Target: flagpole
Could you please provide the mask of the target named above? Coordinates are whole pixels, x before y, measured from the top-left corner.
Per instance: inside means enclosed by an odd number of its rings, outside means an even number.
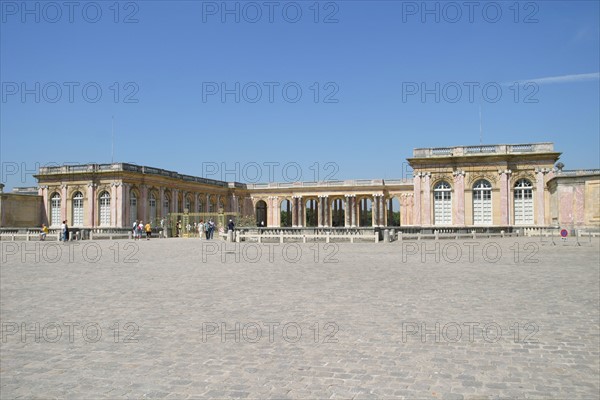
[[[114,163],[114,116],[112,116],[112,130],[111,147],[111,164]]]
[[[479,128],[480,132],[480,145],[482,145],[482,117],[481,104],[480,102],[479,109],[479,120],[480,124]]]

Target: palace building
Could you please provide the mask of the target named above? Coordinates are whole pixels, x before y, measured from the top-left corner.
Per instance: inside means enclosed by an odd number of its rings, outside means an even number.
[[[129,228],[134,220],[149,221],[154,224],[176,213],[227,213],[239,216],[254,216],[257,224],[267,227],[369,227],[402,226],[419,228],[430,227],[539,227],[600,228],[600,170],[564,171],[561,163],[556,164],[560,156],[551,142],[526,144],[465,146],[415,149],[407,161],[412,170],[412,176],[402,179],[344,180],[248,184],[207,179],[155,168],[122,163],[50,167],[40,168],[37,178],[41,222],[56,228],[65,218],[72,227],[91,228]]]

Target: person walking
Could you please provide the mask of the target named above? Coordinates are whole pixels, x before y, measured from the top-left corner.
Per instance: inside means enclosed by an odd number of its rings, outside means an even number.
[[[199,237],[202,241],[202,237],[204,236],[204,223],[201,219],[198,225],[198,231]]]
[[[40,235],[40,239],[41,241],[45,241],[46,238],[49,231],[48,227],[44,224],[42,224],[41,232]]]
[[[211,218],[209,222],[209,238],[212,239],[213,239],[214,232],[215,228],[215,224],[212,218]]]
[[[141,219],[137,228],[138,239],[141,240],[142,236],[142,232],[144,231],[144,225],[142,220]]]
[[[145,226],[146,239],[149,240],[150,240],[152,232],[152,228],[150,223],[148,222]]]
[[[69,228],[68,230],[67,220],[63,220],[61,227],[61,234],[62,240],[63,242],[67,242],[69,239]]]

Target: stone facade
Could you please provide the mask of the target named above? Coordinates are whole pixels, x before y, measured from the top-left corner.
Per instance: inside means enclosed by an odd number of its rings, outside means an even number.
[[[475,226],[479,225],[506,226],[544,226],[549,225],[549,194],[547,184],[554,175],[553,166],[561,154],[554,151],[552,143],[534,143],[536,144],[510,145],[464,146],[448,148],[414,149],[414,157],[408,160],[414,171],[415,218],[414,223],[421,226],[443,225],[454,226]],[[441,183],[447,183],[448,201],[436,201],[436,188]],[[435,207],[445,207],[451,210],[450,217],[440,212]]]
[[[41,168],[38,175],[39,193],[43,201],[42,219],[54,227],[66,218],[72,226],[122,228],[131,226],[132,221],[140,219],[154,223],[171,213],[184,212],[227,212],[245,216],[255,215],[257,224],[267,227],[372,227],[395,226],[426,227],[486,227],[553,226],[565,224],[598,228],[600,221],[598,198],[600,171],[591,171],[586,176],[568,177],[565,172],[557,173],[554,165],[560,156],[551,142],[514,145],[463,146],[444,148],[415,149],[408,161],[413,170],[412,177],[390,180],[358,180],[247,184],[219,181],[184,175],[165,170],[120,163]]]
[[[596,227],[600,226],[600,177],[597,170],[584,170],[580,171],[559,171],[555,175],[548,183],[548,189],[551,194],[550,199],[550,212],[551,224],[563,227],[577,228],[594,226]]]
[[[22,194],[8,193],[0,193],[0,228],[26,228],[40,226],[43,220],[43,200],[41,196],[35,196]]]

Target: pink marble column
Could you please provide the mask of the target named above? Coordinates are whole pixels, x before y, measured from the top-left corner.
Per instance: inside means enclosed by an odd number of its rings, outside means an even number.
[[[400,197],[400,225],[407,225],[408,223],[407,217],[408,205],[408,198],[406,194],[402,194]]]
[[[572,227],[574,223],[574,215],[573,211],[574,201],[574,192],[572,187],[568,186],[558,186],[559,215],[559,224],[563,227]]]
[[[276,197],[272,196],[271,195],[268,199],[267,206],[267,217],[266,226],[268,227],[272,227],[276,226],[276,217],[275,217],[277,206],[277,202]]]
[[[142,184],[141,186],[140,184],[141,190],[141,215],[140,219],[145,222],[149,222],[147,213],[148,205],[148,186],[144,184]]]
[[[305,207],[304,200],[302,196],[299,196],[298,199],[299,206],[298,209],[299,214],[298,217],[298,224],[299,228],[304,226],[305,216]]]
[[[413,225],[415,224],[413,215],[414,205],[414,195],[409,194],[408,196],[407,194],[407,205],[406,216],[406,220],[405,224],[409,225]]]
[[[510,198],[508,185],[509,187],[508,173],[505,171],[500,171],[500,224],[503,226],[509,226],[509,202]]]
[[[344,226],[346,227],[350,227],[350,216],[349,209],[350,211],[349,200],[349,196],[347,195],[345,195],[344,204]]]
[[[179,190],[177,189],[173,189],[172,192],[172,197],[170,206],[171,208],[171,212],[174,213],[178,213],[179,211],[178,205],[179,201]]]
[[[416,225],[422,225],[421,216],[421,179],[420,174],[416,174],[413,179],[414,183],[414,187],[413,192],[414,196],[413,203],[413,223]]]
[[[125,211],[126,207],[125,200],[126,197],[125,192],[125,188],[123,183],[117,183],[117,195],[118,199],[117,204],[117,227],[128,227],[128,223],[125,219]]]
[[[164,214],[165,191],[165,187],[160,187],[159,190],[159,204],[157,207],[157,213],[159,218],[161,219],[166,217]]]
[[[95,188],[96,184],[89,182],[87,188],[87,206],[85,209],[85,218],[84,225],[90,227],[95,227],[96,218],[95,217],[97,204],[96,199],[96,190]]]
[[[422,221],[424,226],[431,226],[431,206],[432,208],[431,199],[431,186],[430,181],[431,177],[430,173],[426,173],[424,177],[423,188],[423,200]]]
[[[292,196],[292,206],[291,204],[292,210],[292,227],[298,227],[298,217],[299,213],[298,208],[298,200],[297,196]]]
[[[454,199],[453,203],[454,207],[454,225],[459,226],[465,226],[465,186],[464,181],[465,175],[463,171],[458,171],[454,177]]]
[[[324,208],[325,216],[325,221],[324,226],[329,227],[331,224],[331,201],[328,195],[324,197],[325,203],[325,210]]]
[[[379,205],[377,199],[378,201],[377,195],[373,195],[371,199],[371,203],[372,207],[371,212],[372,210],[372,227],[376,227],[378,224],[377,218],[378,212],[378,207]],[[367,210],[365,208],[365,214]]]
[[[358,226],[357,219],[357,212],[356,197],[357,196],[353,195],[350,198],[351,218],[351,227],[356,227]]]
[[[536,172],[536,197],[535,202],[537,210],[537,222],[536,220],[538,226],[545,226],[545,192],[544,171],[540,170]]]
[[[61,185],[61,223],[62,221],[63,220],[67,220],[67,209],[68,197],[67,199],[68,188],[66,184],[62,184],[64,185]],[[73,222],[71,221],[67,221],[68,225],[69,225]]]
[[[123,214],[123,226],[131,229],[133,221],[131,221],[130,208],[130,197],[131,185],[126,183],[122,183],[123,196],[122,200]]]
[[[41,197],[42,195],[43,206],[41,212],[42,213],[41,218],[42,223],[47,224],[45,225],[49,226],[49,222],[48,218],[49,212],[48,189],[48,186],[42,186],[38,189],[38,193]]]
[[[380,226],[385,226],[386,224],[386,216],[387,212],[385,197],[383,194],[380,197]]]
[[[578,184],[574,186],[574,206],[573,204],[574,212],[574,223],[577,227],[585,225],[585,206],[584,208],[585,200],[585,184]]]
[[[111,182],[110,195],[110,226],[112,227],[116,227],[117,225],[117,211],[116,213],[118,201],[117,196],[117,187],[115,182],[113,182],[112,184]]]

